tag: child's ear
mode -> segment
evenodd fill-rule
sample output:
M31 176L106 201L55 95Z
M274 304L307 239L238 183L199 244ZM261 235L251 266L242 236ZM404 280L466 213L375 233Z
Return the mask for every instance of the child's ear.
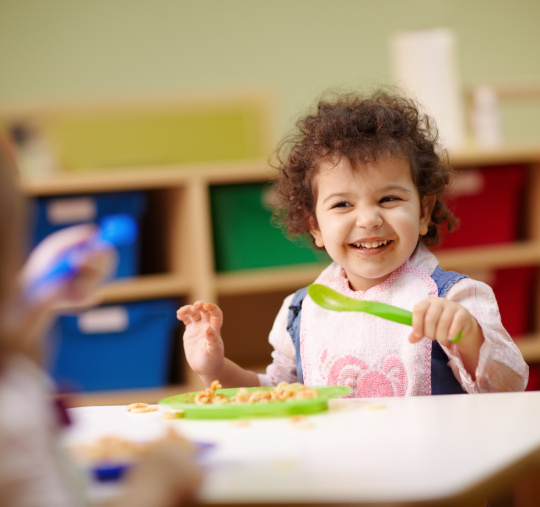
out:
M323 249L324 245L323 238L317 223L316 218L313 216L309 218L309 226L310 234L313 236L316 246Z
M431 215L436 202L436 198L435 194L430 196L426 196L423 198L420 213L420 223L419 232L421 236L427 234L429 225L431 221Z

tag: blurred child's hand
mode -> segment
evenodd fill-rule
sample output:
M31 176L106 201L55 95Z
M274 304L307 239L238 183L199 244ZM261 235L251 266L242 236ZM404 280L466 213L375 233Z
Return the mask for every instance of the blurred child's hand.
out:
M43 292L31 289L42 276L50 270L56 260L71 247L84 243L95 233L95 229L91 224L66 228L52 234L42 241L31 253L19 276L20 282L17 293L13 295L10 303L0 317L0 330L4 346L24 354L39 363L41 362L43 342L43 335L52 323L56 311L64 309L74 310L88 306L97 300L96 288L110 275L116 260L115 250L101 250L85 254L79 261L80 269L70 278L53 285Z
M202 472L193 459L193 452L187 448L185 442L173 437L163 439L151 446L144 458L128 473L123 494L112 503L111 507L144 507L148 506L159 507L173 507L184 506L194 503L198 489L202 481Z
M53 290L47 291L46 298L51 306L58 309L77 309L96 302L96 290L110 275L116 263L116 251L112 248L86 252L79 261L80 267L76 273L68 279L54 286ZM30 255L23 269L23 284L27 289L46 272L61 255L74 246L81 245L90 239L95 233L95 227L91 225L81 225L65 228L50 235L37 245Z
M224 345L220 334L220 330L223 323L223 315L221 309L215 304L202 301L198 301L191 305L182 306L177 312L177 318L185 324L186 328L183 339L186 358L191 368L200 375L215 379L215 375L220 371L224 363Z

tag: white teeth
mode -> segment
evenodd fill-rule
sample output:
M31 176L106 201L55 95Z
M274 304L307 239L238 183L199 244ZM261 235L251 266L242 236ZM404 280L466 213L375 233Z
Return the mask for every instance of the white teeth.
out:
M388 242L388 240L385 240L381 241L374 241L366 242L354 243L353 246L357 248L363 247L364 248L370 249L371 248L375 248L386 245Z

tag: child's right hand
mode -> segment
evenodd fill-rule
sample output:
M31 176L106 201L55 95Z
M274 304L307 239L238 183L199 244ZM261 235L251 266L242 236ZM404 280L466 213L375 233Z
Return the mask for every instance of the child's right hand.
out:
M183 338L185 352L187 361L192 369L201 376L216 379L219 371L224 367L224 345L220 333L223 322L223 315L221 309L215 304L202 301L198 301L191 305L182 306L177 312L177 318L183 322L186 327Z

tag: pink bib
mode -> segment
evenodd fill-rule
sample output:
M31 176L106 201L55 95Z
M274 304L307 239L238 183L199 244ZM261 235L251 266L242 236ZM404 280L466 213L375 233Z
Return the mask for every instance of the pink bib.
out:
M305 385L348 385L354 390L350 397L383 397L431 395L431 340L424 339L415 344L409 343L408 336L413 328L360 312L336 312L323 309L306 296L302 306L300 334L300 346ZM336 276L336 266L332 265L320 274L317 282L328 286L347 296L357 299L378 301L411 310L417 302L429 297L436 297L438 293L436 283L423 271L407 263L392 274L385 282L366 291L353 292L350 287L342 269Z

